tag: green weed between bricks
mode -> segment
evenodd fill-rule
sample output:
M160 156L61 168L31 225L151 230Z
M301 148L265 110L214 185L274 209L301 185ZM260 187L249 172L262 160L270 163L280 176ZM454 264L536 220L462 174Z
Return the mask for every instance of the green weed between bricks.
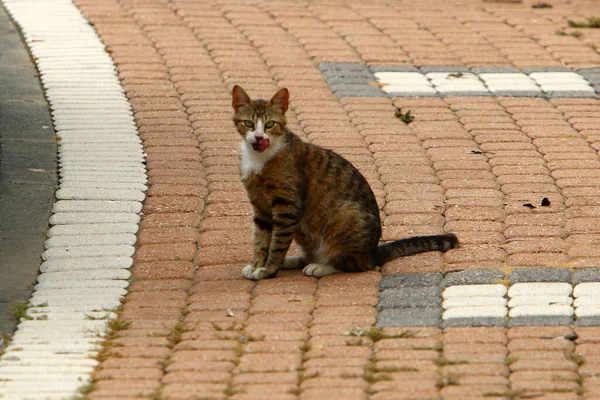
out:
M410 124L414 119L414 116L412 115L410 110L409 110L404 113L400 107L396 107L395 114L396 117L406 124Z
M600 17L598 16L589 16L591 17L587 17L585 22L577 22L572 20L568 20L567 22L569 26L569 27L576 28L600 28Z

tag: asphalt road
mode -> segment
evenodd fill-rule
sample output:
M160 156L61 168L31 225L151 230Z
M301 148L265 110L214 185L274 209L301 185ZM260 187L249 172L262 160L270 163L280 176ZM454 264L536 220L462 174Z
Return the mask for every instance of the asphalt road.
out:
M9 308L16 303L26 302L29 298L37 276L57 184L57 159L56 146L49 109L34 66L18 30L0 4L0 335L13 333L17 321L9 315Z

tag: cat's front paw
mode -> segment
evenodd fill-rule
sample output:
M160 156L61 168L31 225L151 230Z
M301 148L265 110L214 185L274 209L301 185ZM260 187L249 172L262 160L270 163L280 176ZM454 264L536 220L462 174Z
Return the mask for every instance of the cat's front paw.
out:
M303 273L307 276L313 276L319 278L323 276L333 274L341 272L332 266L327 264L322 264L312 263L303 268Z
M247 265L242 269L242 276L248 279L253 279L252 277L252 273L253 273L255 269L251 264Z
M242 275L246 278L252 280L258 280L271 278L275 276L277 272L271 273L264 267L259 268L255 268L251 265L246 265L242 270Z

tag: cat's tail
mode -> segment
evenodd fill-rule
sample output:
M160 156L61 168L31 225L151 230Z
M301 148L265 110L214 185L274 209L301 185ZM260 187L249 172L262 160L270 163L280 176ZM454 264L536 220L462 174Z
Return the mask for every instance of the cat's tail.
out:
M431 251L440 251L444 252L451 249L457 248L459 244L458 238L453 233L448 233L441 235L419 236L389 242L378 246L376 255L375 264L380 266L396 258Z

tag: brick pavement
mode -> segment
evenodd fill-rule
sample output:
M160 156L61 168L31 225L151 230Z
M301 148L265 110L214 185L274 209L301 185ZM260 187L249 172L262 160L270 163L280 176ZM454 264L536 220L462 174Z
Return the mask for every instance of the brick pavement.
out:
M489 97L397 98L364 94L336 96L318 66L323 63L428 67L588 68L600 66L600 30L568 28L567 19L582 21L600 11L594 1L551 1L553 8L533 8L534 1L517 4L473 0L400 2L215 1L75 0L93 25L116 63L145 147L150 185L135 256L134 279L120 315L125 323L103 351L90 399L301 399L500 399L531 398L564 400L599 397L600 328L564 326L484 327L375 327L381 275L485 269L548 267L578 269L599 267L598 258L600 105L598 99ZM232 127L229 90L237 82L253 96L268 96L281 86L291 91L290 128L310 142L332 148L353 162L367 176L384 214L384 240L411 235L454 231L463 246L444 255L432 253L395 260L376 272L311 279L296 271L284 271L271 281L249 282L239 272L250 256L251 211L239 179L236 136ZM407 126L394 116L395 106L412 112L416 120ZM543 196L551 200L548 207L527 208L524 203L538 204Z

